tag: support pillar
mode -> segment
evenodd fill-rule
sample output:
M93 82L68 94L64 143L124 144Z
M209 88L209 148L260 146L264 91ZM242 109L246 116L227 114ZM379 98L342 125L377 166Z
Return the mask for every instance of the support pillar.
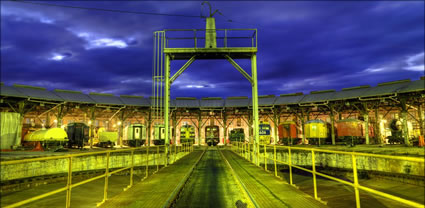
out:
M227 138L228 124L227 119L227 115L225 111L224 112L223 117L223 121L224 135L223 133L224 138L223 145L226 145Z
M201 139L202 133L201 135L202 125L202 113L203 112L199 111L198 117L197 121L198 119L198 127L197 125L198 129L198 146L202 145L201 144Z
M370 144L369 131L369 115L366 113L363 114L365 125L365 136L366 144Z
M331 127L331 133L332 145L335 145L336 144L335 137L335 120L334 109L331 105L330 109L330 113Z
M419 123L420 135L424 136L424 113L422 107L422 106L420 103L417 108L418 117Z
M170 75L170 55L166 54L165 57L165 64L164 62L165 67L164 72L165 76L164 79L165 87L164 91L165 95L164 106L164 114L165 140L165 155L167 155L167 159L166 164L168 164L168 150L170 142L169 139L169 126L170 128L169 121L169 114L170 94L170 79L169 81Z
M255 152L257 152L257 165L259 165L259 157L258 159L259 151L259 124L258 105L258 91L257 72L257 57L254 53L251 57L251 64L252 84L252 95L253 93L252 100L253 111L254 127L254 140L256 145L254 145L255 147Z
M383 143L381 139L380 130L380 125L379 112L379 108L378 106L375 110L375 126L374 131L375 141L378 145L379 144Z
M406 146L411 146L409 135L409 133L407 121L407 114L408 114L407 110L402 110L401 113L402 124L403 134L404 142Z

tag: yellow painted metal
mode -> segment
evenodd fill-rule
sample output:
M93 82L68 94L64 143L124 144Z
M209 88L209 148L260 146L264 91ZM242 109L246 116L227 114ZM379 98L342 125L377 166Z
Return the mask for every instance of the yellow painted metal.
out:
M360 199L358 187L359 183L358 182L358 176L357 172L356 159L355 155L352 155L352 165L354 181L354 188L355 192L356 206L358 208L360 208Z
M355 161L356 161L356 156L376 157L381 158L385 158L399 160L406 160L415 162L424 163L424 158L418 158L398 156L381 155L365 153L336 151L311 148L280 146L278 147L274 146L275 150L276 148L287 149L288 151L288 162L281 161L277 159L274 161L283 164L288 165L290 170L290 184L293 185L292 178L292 167L311 173L312 173L313 177L314 185L314 194L315 199L319 199L317 196L317 192L316 175L347 185L351 186L355 188L356 200L356 207L360 207L360 199L358 190L360 189L367 192L389 199L408 205L412 207L422 208L425 206L422 204L405 199L373 189L359 185L358 183L357 168ZM330 153L352 155L353 167L354 183L342 180L338 178L327 175L316 171L315 166L315 152L325 152ZM291 155L291 149L307 151L311 151L312 155L312 166L313 170L311 170L292 164ZM255 164L255 160L251 162Z
M314 150L311 151L312 157L312 170L313 176L314 192L314 198L317 199L318 199L317 190L316 174L315 161L315 154Z
M148 172L149 170L148 171L149 167L148 169L149 165L149 146L147 146L146 151L146 165L145 169L146 171L145 178L147 178L149 174Z
M134 172L133 174L134 170L134 150L132 150L131 153L131 162L130 177L130 185L126 188L129 188L133 186L133 176Z
M273 162L274 160L274 164L275 176L277 176L277 162L276 161L277 157L276 152L276 145L273 145L274 157Z
M265 169L267 172L267 157L266 146L264 143L264 157Z
M19 207L25 204L47 197L67 190L67 187L62 187L64 188L57 189L53 191L40 195L24 200L10 205L5 206L4 208L10 208Z
M72 180L72 157L69 157L68 162L68 170L67 187L66 204L66 208L69 208L71 204L71 194L72 186L71 188Z
M160 158L159 153L159 146L157 146L157 157L156 155L157 159L156 161L157 165L157 171L159 171L159 156Z
M25 136L24 139L26 141L65 141L69 140L67 138L68 136L66 132L61 128L49 128L51 129L46 129L42 130L42 129L35 131Z
M97 204L97 206L99 206L103 204L107 200L108 184L109 168L109 164L110 152L107 152L106 155L107 155L106 164L105 174L103 175L105 175L104 190L104 196L103 201Z
M293 181L292 168L292 163L291 152L291 148L288 148L288 161L290 176L290 184L293 185Z
M333 150L319 149L315 148L295 147L283 146L279 146L276 148L281 148L288 149L290 148L294 150L300 150L309 151L313 150L316 152L322 152L339 154L352 155L369 157L384 158L388 159L399 160L415 162L423 163L425 162L425 158L421 157L411 157L399 156L385 155L373 154L369 153L353 152L337 151Z

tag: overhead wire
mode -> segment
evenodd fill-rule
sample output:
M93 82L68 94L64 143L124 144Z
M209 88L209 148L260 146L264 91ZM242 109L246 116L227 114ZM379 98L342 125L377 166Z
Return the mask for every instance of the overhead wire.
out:
M54 7L69 8L87 10L92 10L108 12L125 13L132 14L149 15L168 16L180 17L195 18L201 18L201 16L193 15L172 14L160 13L149 12L129 11L125 10L107 9L103 8L87 7L75 6L65 5L37 2L26 1L18 0L10 0L10 1L19 3L23 3L37 5Z

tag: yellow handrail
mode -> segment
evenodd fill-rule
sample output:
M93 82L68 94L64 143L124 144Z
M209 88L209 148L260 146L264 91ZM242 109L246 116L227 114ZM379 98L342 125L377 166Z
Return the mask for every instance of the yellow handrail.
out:
M5 206L5 208L9 208L18 207L44 198L61 192L66 190L66 200L65 207L71 207L71 192L72 188L103 178L105 178L104 191L104 196L102 202L96 204L99 206L104 203L107 199L108 187L108 177L116 173L130 169L130 183L124 190L124 191L133 186L134 151L146 149L146 165L146 174L145 179L149 176L148 170L149 162L153 160L157 166L157 171L159 171L159 167L160 149L161 147L165 148L165 145L155 145L157 149L156 154L152 159L149 159L149 155L151 154L149 150L149 146L134 148L129 148L117 150L111 150L101 151L89 153L84 153L70 154L58 156L52 156L36 158L22 159L18 160L2 161L1 166L26 163L30 162L51 160L58 159L68 159L68 169L67 184L65 187L54 190L47 193L43 194L27 199ZM97 155L100 154L106 154L106 164L105 173L74 184L72 184L72 159L76 157L86 156L93 155ZM130 166L121 168L110 172L109 168L110 154L112 153L116 153L119 152L131 152L131 161ZM193 144L189 142L187 143L182 143L182 148L184 148L179 151L188 154L193 151ZM168 161L164 158L168 156L164 153L162 154L163 162ZM175 147L175 153L177 156L177 147Z
M351 152L338 151L313 148L299 147L286 146L268 145L264 145L264 155L258 155L254 152L254 156L257 156L256 160L250 161L257 165L259 165L252 161L259 161L259 158L264 158L264 162L267 163L267 150L267 146L273 147L273 152L274 156L272 160L274 161L275 171L274 175L277 176L276 163L279 163L290 166L289 167L290 184L293 185L293 180L292 167L311 173L313 177L314 195L314 199L321 200L318 196L316 177L317 175L343 184L348 185L353 187L355 191L356 207L359 208L361 207L359 192L359 189L385 198L394 200L401 203L414 207L419 207L423 208L424 205L416 202L405 199L386 193L370 188L360 185L358 181L357 166L357 156L371 157L416 162L421 163L425 163L425 158L400 156L384 155L373 154L369 153ZM332 176L321 173L316 171L315 154L317 152L331 153L338 154L351 155L352 159L352 166L353 172L354 182L348 182ZM291 160L292 150L296 150L307 151L311 152L312 158L312 170L295 165L292 164L292 158ZM288 150L288 162L281 161L277 159L276 154L277 156L276 149L284 149ZM241 145L236 142L237 149L233 151L241 156L246 159L245 154L247 154L239 149ZM266 163L264 167L267 172L267 165ZM251 143L247 143L248 147L250 147ZM248 154L250 154L250 150L248 148Z

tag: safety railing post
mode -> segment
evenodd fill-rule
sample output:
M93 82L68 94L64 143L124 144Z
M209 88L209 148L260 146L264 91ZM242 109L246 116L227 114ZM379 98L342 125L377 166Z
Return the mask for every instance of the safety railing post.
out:
M72 182L72 157L71 155L68 159L68 172L67 187L66 204L66 208L69 208L71 203L71 192L72 186L71 188Z
M266 144L264 144L264 157L265 169L267 172L267 157Z
M352 154L352 165L354 181L355 196L356 202L356 208L360 208L360 199L358 186L359 186L358 180L357 169L356 162L356 158L354 154Z
M196 29L192 30L194 31L194 39L195 43L194 44L194 48L197 48L197 40Z
M225 42L224 43L224 47L227 48L227 29L224 30L225 34L224 40Z
M276 150L276 145L273 145L274 157L274 164L275 176L277 176L277 164L276 159L277 161Z
M160 159L159 150L159 146L157 146L157 157L156 155L157 159L156 161L157 163L157 171L159 171L159 157Z
M174 155L174 159L173 163L175 163L177 155L177 145L175 143L174 147L175 146L174 150L175 148Z
M251 161L251 154L250 149L250 145L248 142L248 161Z
M134 150L131 150L131 162L130 177L130 183L128 187L126 188L128 188L132 187L133 183L134 166Z
M288 147L288 159L290 178L290 184L293 185L293 181L292 170L292 166L291 151L291 147Z
M312 170L313 176L314 192L314 197L317 201L318 198L317 189L316 174L315 161L315 154L314 150L311 150L312 156Z
M149 172L148 167L149 163L148 165L149 161L149 146L147 146L146 151L146 166L145 170L146 170L145 178L149 177L148 176L148 170Z
M103 201L97 204L97 206L99 206L104 203L107 199L108 185L109 168L110 151L109 151L105 154L107 154L106 161L105 177L104 188L104 196Z

